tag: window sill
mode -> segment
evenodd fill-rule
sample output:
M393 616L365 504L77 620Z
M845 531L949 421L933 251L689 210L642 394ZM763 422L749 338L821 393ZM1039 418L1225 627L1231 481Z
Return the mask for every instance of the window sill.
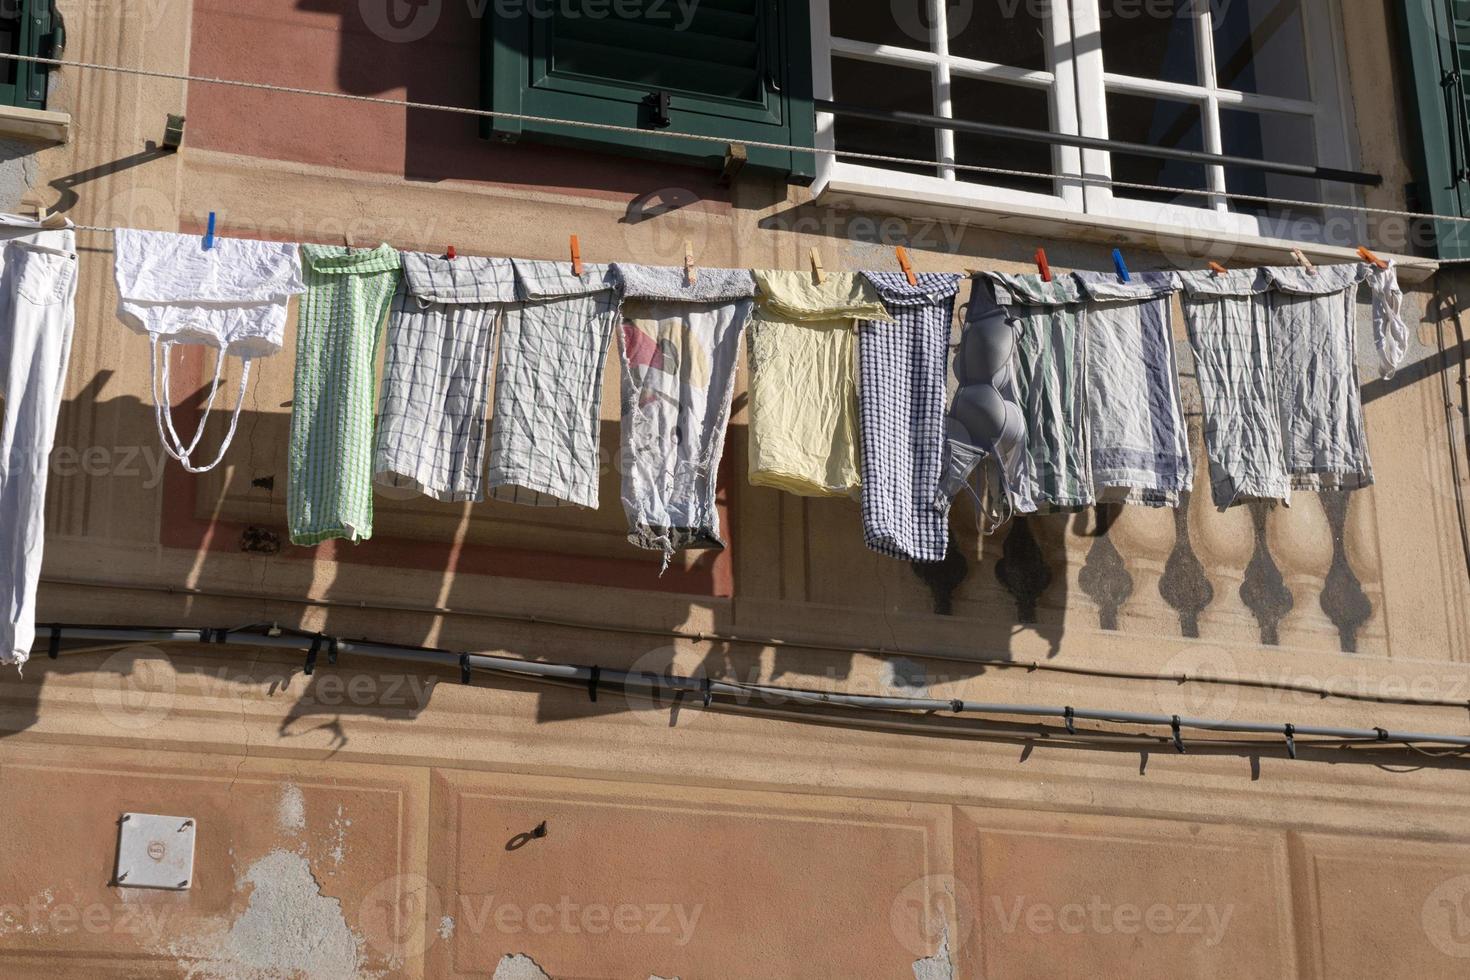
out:
M71 119L70 113L0 105L0 137L10 137L55 144L69 143Z
M979 200L967 195L892 187L875 187L870 183L835 178L826 183L816 200L821 206L854 207L906 217L957 222L970 227L1036 238L1038 245L1047 245L1049 240L1082 241L1114 246L1132 246L1162 255L1180 268L1202 268L1212 259L1231 265L1292 264L1291 250L1298 247L1315 263L1327 264L1360 261L1356 248L1290 241L1237 232L1195 229L1133 218L1082 214L1070 211ZM1414 284L1427 280L1439 269L1439 263L1432 258L1381 252L1380 257L1396 262L1401 283Z

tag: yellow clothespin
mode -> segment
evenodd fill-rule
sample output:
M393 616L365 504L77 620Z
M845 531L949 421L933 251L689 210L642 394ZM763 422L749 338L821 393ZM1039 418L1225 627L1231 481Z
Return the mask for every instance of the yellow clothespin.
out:
M918 279L914 270L907 252L904 247L900 246L896 248L896 252L899 264L908 281L911 286L918 286Z
M580 278L583 274L583 266L579 239L578 235L574 234L570 236L570 245L571 265L573 274Z
M1303 268L1311 275L1316 275L1316 268L1299 248L1292 248L1291 254L1298 264Z
M684 246L684 264L686 285L691 287L695 284L696 276L696 270L692 242L685 239Z
M821 285L825 282L826 274L823 266L819 249L814 246L810 249L810 257L815 283Z

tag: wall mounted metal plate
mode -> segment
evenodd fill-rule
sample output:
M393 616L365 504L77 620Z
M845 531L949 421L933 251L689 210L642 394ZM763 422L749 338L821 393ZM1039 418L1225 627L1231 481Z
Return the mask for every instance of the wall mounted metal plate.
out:
M120 819L116 877L113 884L122 887L131 887L185 890L192 884L196 826L194 818L134 813L124 813Z

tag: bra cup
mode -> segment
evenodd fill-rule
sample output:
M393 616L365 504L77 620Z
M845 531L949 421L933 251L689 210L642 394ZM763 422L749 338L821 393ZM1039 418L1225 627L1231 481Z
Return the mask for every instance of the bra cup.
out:
M1010 364L1015 349L1015 335L1002 310L995 308L978 319L967 322L962 333L959 352L960 380L964 383L990 382Z
M1007 405L993 386L983 384L966 387L957 393L953 408L953 416L969 431L976 445L993 446L1005 432L1007 425Z

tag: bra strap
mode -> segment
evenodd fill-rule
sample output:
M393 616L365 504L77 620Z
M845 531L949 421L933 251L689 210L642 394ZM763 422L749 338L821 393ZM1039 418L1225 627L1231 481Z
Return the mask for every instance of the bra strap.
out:
M231 444L236 433L252 366L252 358L241 358L242 369L237 400L226 436L215 459L206 466L195 466L189 456L198 448L221 386L223 365L226 354L222 349L217 352L216 366L211 391L192 441L186 448L173 425L171 406L168 402L171 378L169 356L175 344L169 341L161 342L154 336L151 371L156 423L163 447L168 454L180 463L187 472L198 474L208 472L221 463ZM160 355L163 361L162 372L157 368Z

